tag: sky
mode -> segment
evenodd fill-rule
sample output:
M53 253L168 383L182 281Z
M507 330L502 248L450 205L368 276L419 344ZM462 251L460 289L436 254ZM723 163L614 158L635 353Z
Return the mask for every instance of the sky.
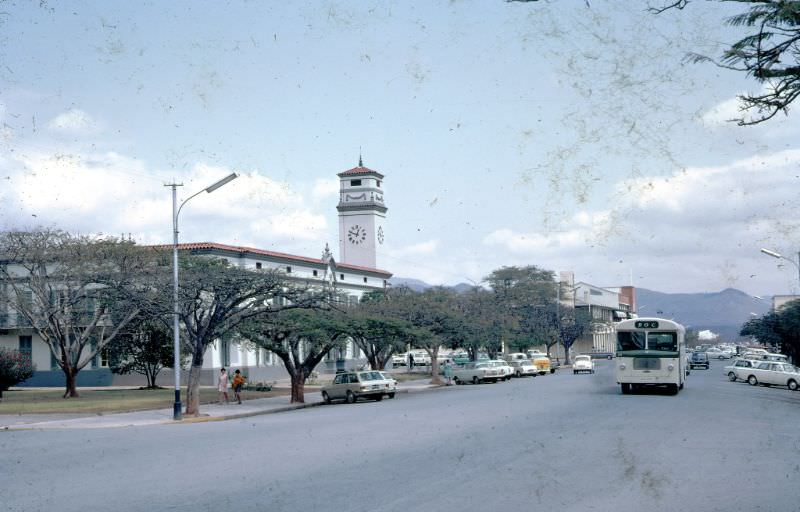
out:
M742 7L714 2L693 2L685 9L655 15L646 8L659 2L620 0L514 2L478 0L368 1L303 2L3 2L0 26L0 229L55 227L78 233L124 234L143 244L172 242L170 182L180 182L179 199L185 198L233 171L241 177L213 193L196 196L181 212L180 241L209 241L319 257L327 243L338 253L338 173L357 165L360 152L366 166L385 174L386 242L378 256L379 268L435 284L478 283L494 269L507 265L534 265L556 271L574 271L577 280L603 286L631 285L666 292L714 292L731 286L755 295L797 294L800 234L797 205L800 176L800 117L794 113L746 128L727 121L737 116L737 95L761 87L743 74L685 60L690 51L714 57L745 32L722 23ZM763 247L795 261L777 260L758 252Z

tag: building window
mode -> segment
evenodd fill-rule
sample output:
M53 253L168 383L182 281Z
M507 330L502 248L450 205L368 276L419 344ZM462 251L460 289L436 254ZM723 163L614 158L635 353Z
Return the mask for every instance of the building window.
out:
M368 282L368 278L367 277L363 277L363 282L366 283Z
M228 340L220 340L220 361L222 367L226 367L230 365L230 346Z
M262 267L262 263L260 262L256 262L256 269L261 269Z
M287 266L286 268L286 272L289 273L293 272L292 271L292 267L291 266Z
M358 179L356 180L351 180L350 184L354 187L357 186L361 186L362 182L362 180Z
M345 275L344 274L340 274L340 280L344 280L345 279Z
M381 182L380 180L376 180L377 186L379 189L381 186Z
M26 355L30 358L32 355L32 336L19 336L19 352Z
M108 349L107 347L103 347L100 352L100 366L103 367L107 367L109 366L109 362Z
M318 272L317 270L313 270L313 276L316 277L318 276Z

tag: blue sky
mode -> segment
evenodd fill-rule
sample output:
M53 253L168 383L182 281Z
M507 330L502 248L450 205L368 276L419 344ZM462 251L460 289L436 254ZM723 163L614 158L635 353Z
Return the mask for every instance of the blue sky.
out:
M387 247L379 256L380 266L400 275L442 284L478 280L500 265L529 264L575 272L577 278L601 285L633 284L663 291L714 291L731 286L759 295L798 291L795 270L757 252L765 246L788 255L800 248L796 210L799 120L789 117L747 129L724 122L736 113L735 94L759 87L739 74L682 60L688 50L715 55L739 34L720 22L737 8L707 1L657 16L646 12L646 2L615 1L510 3L486 0L434 2L173 2L169 3L69 2L5 5L0 28L0 172L8 185L0 190L0 225L7 228L52 225L79 232L130 233L142 243L170 241L170 196L163 184L174 179L184 182L184 198L235 169L243 177L216 193L193 200L182 215L182 239L248 245L306 255L319 255L326 242L337 248L336 173L356 165L361 146L365 165L384 173L388 210Z

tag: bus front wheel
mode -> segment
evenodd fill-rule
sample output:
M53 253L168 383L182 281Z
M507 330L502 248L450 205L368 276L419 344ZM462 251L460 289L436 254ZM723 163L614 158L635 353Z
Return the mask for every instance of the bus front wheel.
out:
M668 390L671 395L677 395L679 391L679 385L677 384L672 384L668 386Z
M622 383L621 386L621 390L622 394L630 394L631 392L631 385L628 383Z

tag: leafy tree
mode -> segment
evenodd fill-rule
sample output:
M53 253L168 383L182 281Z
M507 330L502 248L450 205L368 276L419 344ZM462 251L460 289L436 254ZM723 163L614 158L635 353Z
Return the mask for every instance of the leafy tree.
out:
M147 389L157 389L156 379L161 370L166 367L172 368L174 364L174 347L171 329L162 321L140 315L130 323L127 329L108 345L107 349L110 369L113 373L122 375L132 373L137 373L145 376L147 380Z
M223 259L198 256L188 256L181 259L181 272L179 294L179 317L185 329L185 339L191 359L186 398L186 415L197 415L199 411L199 388L205 353L209 345L217 339L235 334L240 324L250 319L271 315L284 310L309 307L310 297L308 289L295 286L286 281L285 276L275 269L251 270L233 266ZM165 280L159 288L166 294L159 303L171 306L171 276L165 272L161 277ZM169 262L169 255L165 253L161 256ZM161 314L168 313L171 309L167 308Z
M64 398L79 396L76 385L78 373L88 364L113 340L140 311L139 299L151 291L143 279L150 270L150 254L132 242L108 237L79 236L56 230L42 230L30 232L0 232L0 244L3 262L0 266L0 308L16 312L17 326L30 328L44 341L66 378Z
M585 333L590 332L591 324L591 318L589 313L585 308L577 309L561 305L562 315L560 322L560 339L565 351L565 364L570 364L569 351L575 341L581 337Z
M748 320L741 328L740 335L754 337L759 343L778 348L795 361L800 360L800 300L794 300L784 305L776 311L771 311L760 317Z
M11 387L30 378L33 374L36 366L32 363L30 355L16 350L9 350L0 346L0 401L2 401L2 393Z
M304 386L308 377L314 369L331 350L342 347L347 339L347 329L340 312L320 309L297 310L283 310L275 314L254 316L240 323L237 328L238 336L276 354L282 361L291 379L291 403L304 402Z
M800 0L718 0L722 2L735 2L739 4L749 4L749 8L744 12L728 18L725 23L734 27L744 27L750 31L747 35L730 45L723 53L719 61L701 54L691 54L688 59L695 62L712 62L721 67L746 73L762 85L762 92L740 95L742 116L736 120L739 125L754 125L770 119L780 112L788 113L789 106L800 96ZM653 10L658 13L671 9L683 9L689 4L690 0L669 0Z

